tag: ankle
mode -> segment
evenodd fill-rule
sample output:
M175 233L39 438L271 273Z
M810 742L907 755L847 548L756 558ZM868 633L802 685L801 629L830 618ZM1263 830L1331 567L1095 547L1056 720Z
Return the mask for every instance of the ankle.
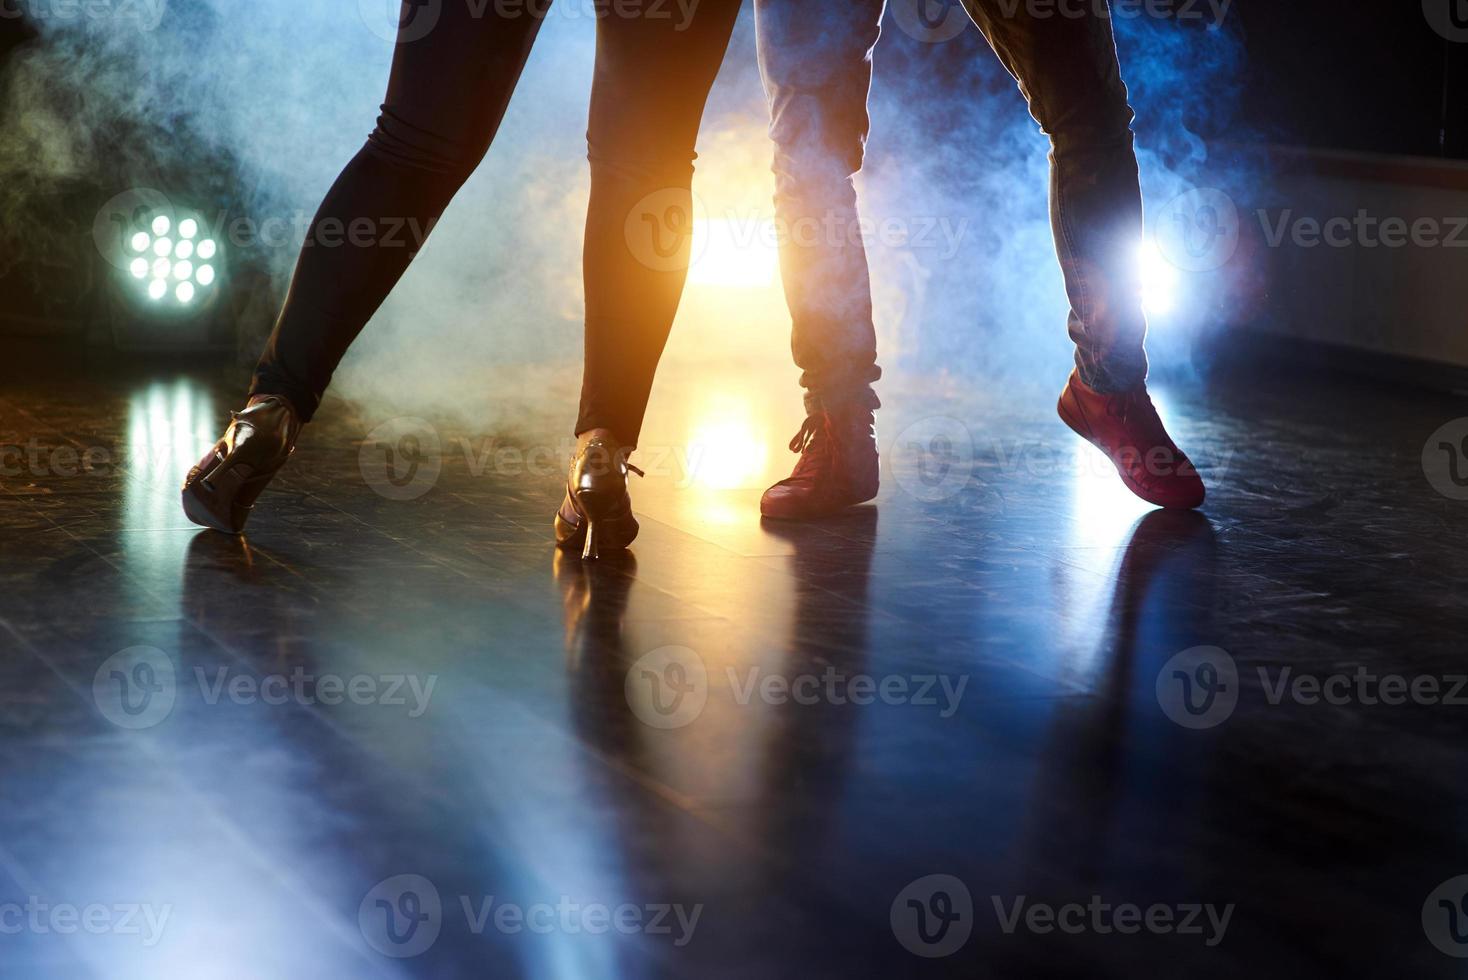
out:
M585 431L577 435L577 441L576 450L578 454L584 452L589 444L594 441L598 441L615 449L621 448L621 443L609 428L597 427Z

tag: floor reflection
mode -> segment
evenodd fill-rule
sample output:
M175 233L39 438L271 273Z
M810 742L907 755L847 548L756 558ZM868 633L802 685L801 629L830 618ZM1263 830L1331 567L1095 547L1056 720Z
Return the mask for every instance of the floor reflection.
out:
M1092 697L1069 700L1054 716L1043 746L1027 832L1029 844L1018 864L1062 869L1069 880L1084 883L1109 862L1136 827L1129 824L1124 805L1139 792L1179 796L1189 792L1173 773L1165 787L1146 786L1149 774L1139 771L1134 739L1148 731L1164 741L1173 735L1156 705L1153 689L1158 669L1174 654L1216 638L1213 615L1219 560L1216 536L1210 521L1201 513L1154 510L1135 523L1115 573L1109 606L1092 657ZM1187 768L1198 780L1202 778L1196 767Z
M890 400L888 435L904 431L896 416L964 418L1004 448L942 500L887 478L878 505L812 527L761 524L758 493L790 468L782 444L801 419L792 380L726 363L665 385L647 449L663 448L665 467L633 488L644 530L632 556L590 564L554 553L545 523L564 495L563 471L540 476L446 462L436 487L414 501L384 499L362 479L357 421L329 406L264 499L247 541L194 530L177 510L178 481L220 428L213 408L238 395L240 380L48 359L0 396L16 444L112 446L127 465L83 477L31 471L6 483L0 737L0 900L171 905L175 911L156 947L127 936L0 935L0 971L26 977L260 976L607 977L810 974L904 976L927 970L893 935L893 897L922 876L948 873L968 883L983 930L931 973L978 976L1148 975L1161 961L1193 976L1237 976L1244 960L1298 976L1320 958L1341 974L1439 976L1447 960L1423 937L1419 910L1462 853L1462 727L1451 705L1267 702L1257 673L1458 676L1468 613L1456 597L1461 550L1448 504L1423 481L1419 454L1370 451L1437 428L1452 407L1357 390L1307 391L1300 406L1263 387L1179 397L1168 414L1236 451L1204 517L1144 512L1100 466L1057 474L1055 460L1080 454L1053 415L1053 393L1015 408L1008 387L970 376ZM1222 950L1151 936L1004 935L989 909L994 895L1069 900L1239 902ZM462 910L503 902L701 903L706 911L688 948L648 934L477 930ZM930 675L970 682L952 715L913 706L736 698L751 680L821 674ZM1225 726L1190 731L1165 717L1154 684L1172 655L1202 644L1229 650L1248 688ZM378 953L359 922L360 903L380 883L402 873L427 878L443 898L444 928L433 949L405 962ZM95 677L109 657L140 646L167 655L181 689L168 717L146 731L120 728L96 699ZM707 704L678 727L651 725L628 701L628 676L644 657L670 646L695 652L705 672ZM299 669L314 678L437 681L423 710L383 699L265 703L254 691ZM693 473L689 445L730 447L716 467ZM1349 419L1340 439L1321 450L1320 419ZM1054 446L1034 472L1010 450Z
M553 569L563 600L567 667L570 677L570 721L583 741L627 778L610 782L590 772L588 789L621 818L616 823L626 853L648 855L647 840L657 840L652 867L640 864L637 875L671 883L691 900L708 902L730 888L778 895L790 870L783 862L761 867L750 863L748 853L799 853L828 846L833 825L847 816L840 807L865 707L829 699L764 701L756 683L773 675L786 681L835 673L845 679L866 672L869 659L867 591L878 520L876 508L863 508L821 525L771 525L765 530L794 546L788 569L793 596L779 644L773 650L741 632L751 624L625 618L638 601L637 560L630 554L617 561L588 563L557 554ZM628 686L638 683L649 656L668 648L697 656L708 703L688 722L662 728L632 703ZM738 845L710 849L707 824L730 836ZM708 642L713 634L724 634L723 646ZM691 675L679 669L674 686Z

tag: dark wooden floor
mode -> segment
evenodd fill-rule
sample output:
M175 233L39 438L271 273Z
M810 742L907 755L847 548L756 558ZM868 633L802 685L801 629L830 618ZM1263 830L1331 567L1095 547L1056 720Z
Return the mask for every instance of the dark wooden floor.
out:
M762 527L755 508L762 481L783 466L788 417L708 430L726 452L679 465L680 415L665 410L655 446L668 458L634 488L643 533L628 558L587 566L549 547L562 437L530 417L489 456L481 433L445 422L365 433L385 420L332 402L239 540L191 528L177 508L177 482L235 405L238 375L47 358L8 371L0 399L0 489L0 974L28 978L941 976L1461 976L1448 910L1468 869L1468 705L1379 702L1359 674L1441 684L1468 670L1463 504L1437 494L1423 472L1422 446L1462 405L1349 385L1283 380L1162 388L1160 401L1214 486L1206 517L1146 512L1054 420L1048 389L1011 400L980 383L884 391L884 489L878 503L816 527ZM1334 704L1278 688L1303 675L1351 680ZM537 449L554 464L520 465L509 451Z

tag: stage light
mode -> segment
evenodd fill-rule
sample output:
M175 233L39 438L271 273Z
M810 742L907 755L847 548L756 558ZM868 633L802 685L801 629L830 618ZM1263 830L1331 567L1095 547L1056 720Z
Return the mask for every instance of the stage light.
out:
M770 222L750 219L745 221L723 220L700 220L695 222L692 252L695 258L690 270L690 281L696 284L740 288L756 288L772 285L778 270L778 255Z
M126 281L150 301L146 306L151 311L195 314L216 291L219 274L216 264L208 263L221 255L217 240L201 236L205 229L196 215L158 213L158 208L139 210L121 236L124 252L117 266L126 273ZM130 296L139 297L139 292L132 291Z
M1177 295L1180 279L1179 271L1163 254L1155 242L1146 240L1138 250L1144 307L1149 314L1162 315L1173 311L1177 304Z

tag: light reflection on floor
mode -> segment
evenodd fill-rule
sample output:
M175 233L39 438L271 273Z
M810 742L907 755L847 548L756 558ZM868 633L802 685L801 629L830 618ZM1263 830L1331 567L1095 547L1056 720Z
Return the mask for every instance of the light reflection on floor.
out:
M783 448L802 414L783 349L769 351L780 370L719 357L665 375L643 448L717 446L712 468L657 471L633 487L643 531L627 564L558 560L547 538L563 477L446 464L437 486L415 500L386 500L362 478L357 419L331 408L266 498L243 545L190 527L177 511L178 480L222 428L237 391L199 377L161 383L110 372L48 379L17 395L44 441L75 422L131 462L113 483L47 474L8 483L3 566L11 571L3 621L5 806L0 808L0 902L36 892L54 901L151 902L175 907L162 942L142 948L133 936L0 936L0 963L27 978L198 976L707 977L752 962L751 975L909 975L917 966L891 933L892 899L908 881L944 871L989 894L1238 897L1242 952L1198 951L1223 976L1259 946L1264 961L1295 955L1274 930L1331 884L1320 855L1373 846L1412 905L1360 891L1346 910L1422 945L1415 906L1459 845L1455 745L1438 715L1245 703L1216 737L1171 725L1153 687L1169 656L1203 642L1281 665L1350 656L1384 669L1452 669L1463 632L1438 523L1415 456L1393 469L1368 452L1339 453L1328 514L1305 491L1258 494L1315 440L1311 419L1342 409L1323 398L1283 424L1179 397L1182 427L1223 429L1248 453L1203 516L1176 522L1128 497L1107 465L1054 418L1052 389L1030 401L974 383L972 397L891 375L881 425L895 435L915 418L958 417L974 433L976 469L951 495L930 500L886 472L878 504L816 526L768 527L757 516L758 493L794 461ZM105 656L140 644L167 651L184 679L225 666L250 679L298 667L339 676L436 675L439 694L419 718L383 705L208 703L194 687L154 730L127 732L98 713L91 686ZM707 914L685 950L652 936L471 932L460 910L463 896L514 902L704 902ZM827 671L970 680L952 716L910 704L798 703L736 698L729 682ZM436 881L449 917L434 949L408 963L369 948L359 907L376 883L405 872ZM687 727L663 730L637 719L626 681L641 656L669 645L695 650L718 689ZM1065 946L988 929L950 964L973 976L995 961L1034 977L1083 961L1110 975L1134 975L1137 944ZM1436 409L1404 399L1355 418L1365 448L1425 422ZM1005 461L1032 445L1058 466L1042 474ZM1287 793L1302 771L1336 774L1304 796ZM1308 853L1276 847L1281 828Z

